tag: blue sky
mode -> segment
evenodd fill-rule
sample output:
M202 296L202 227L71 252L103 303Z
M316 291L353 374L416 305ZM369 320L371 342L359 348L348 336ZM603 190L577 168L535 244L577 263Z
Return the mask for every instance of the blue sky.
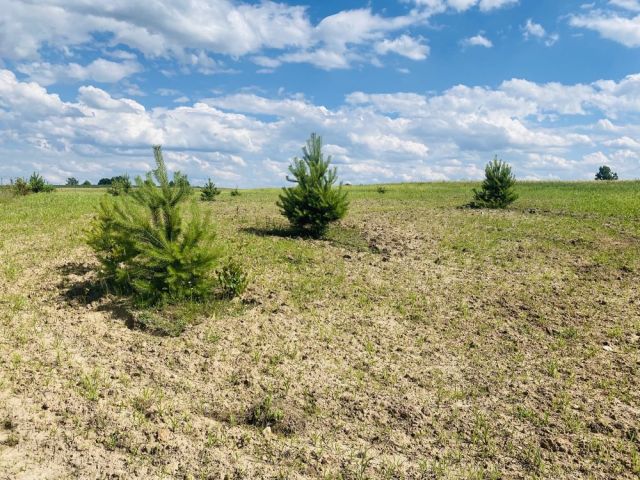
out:
M169 0L92 2L87 0L0 1L0 177L5 181L39 171L56 184L71 176L92 181L122 173L141 174L152 166L151 144L162 143L170 167L187 173L197 184L209 177L222 186L253 187L283 185L287 166L312 131L321 133L343 180L359 183L481 178L484 164L497 154L512 164L519 179L591 179L600 164L610 165L624 178L640 178L640 0L403 0L284 2L244 2L228 0Z

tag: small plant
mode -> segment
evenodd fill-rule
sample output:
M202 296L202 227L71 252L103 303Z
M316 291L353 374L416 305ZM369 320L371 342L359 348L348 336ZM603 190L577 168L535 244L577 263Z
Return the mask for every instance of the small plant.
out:
M240 196L241 194L238 189L239 188L235 188L230 191L230 195L233 196Z
M54 191L54 187L46 182L44 178L38 173L34 172L29 179L28 183L30 191L33 193L38 193L43 192L48 193Z
M505 208L519 197L514 190L515 180L510 165L500 160L496 156L493 161L487 164L485 168L485 177L480 190L474 189L474 200L468 205L474 208Z
M601 166L595 176L595 180L607 181L612 180L618 180L618 174L612 171L610 167L605 165L606 166Z
M220 289L220 293L223 298L233 298L242 294L246 289L248 282L247 276L239 264L234 261L230 261L217 272L218 284Z
M129 176L126 174L122 176L113 177L109 186L107 190L108 193L114 196L119 196L128 194L132 188L132 184Z
M156 169L146 175L146 179L136 178L136 188L131 190L129 195L114 198L106 197L101 204L98 214L91 225L87 240L96 253L101 265L100 273L104 281L121 293L133 293L142 304L173 303L181 300L204 299L212 295L215 282L210 272L219 254L205 244L212 236L210 222L195 209L186 222L179 206L187 200L191 188L182 182L176 180L174 188L170 186L160 146L154 146Z
M378 186L377 188L377 192L381 194L387 193L385 192L387 191L386 187L382 186Z
M25 196L32 192L30 188L29 183L22 178L17 178L12 184L12 189L15 195L21 196Z
M249 414L248 423L263 428L273 426L281 422L284 418L284 412L275 406L273 398L271 394L267 394L262 401L253 407Z
M202 187L201 194L201 201L214 201L217 195L221 193L220 191L211 180L210 177L206 184Z
M298 229L304 229L316 236L322 235L326 230L329 224L344 217L348 208L347 192L343 191L341 183L336 189L337 173L336 168L330 169L331 156L325 160L322 150L322 138L313 132L303 150L303 159L295 158L289 169L294 178L289 180L298 185L291 188L284 188L277 203L283 215L287 217L292 225Z

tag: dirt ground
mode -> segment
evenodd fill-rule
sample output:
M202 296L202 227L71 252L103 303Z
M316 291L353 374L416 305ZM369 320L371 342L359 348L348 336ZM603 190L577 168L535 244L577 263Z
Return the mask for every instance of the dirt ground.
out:
M124 300L95 293L95 259L80 236L95 204L94 196L54 220L37 201L15 207L20 220L5 212L4 238L0 245L0 479L132 478L239 479L491 478L640 479L640 242L636 226L618 218L525 208L502 212L460 210L446 202L429 204L393 192L353 198L351 212L328 241L283 236L273 191L214 202L220 241L230 241L228 252L240 259L252 278L247 293L224 309L200 316L178 337L158 336L134 327L136 313ZM47 226L48 233L22 227L24 221ZM56 193L61 210L72 194Z

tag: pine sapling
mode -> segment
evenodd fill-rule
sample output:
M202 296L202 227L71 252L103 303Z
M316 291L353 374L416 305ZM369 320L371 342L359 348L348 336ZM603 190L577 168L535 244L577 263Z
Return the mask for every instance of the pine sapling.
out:
M220 191L211 180L210 177L206 184L202 187L201 192L201 201L214 201L217 195L221 193Z
M303 150L303 159L295 158L289 169L294 178L289 181L296 183L295 187L284 188L277 203L282 213L296 229L305 230L314 235L318 236L323 234L330 223L338 220L344 217L348 208L347 192L342 190L342 184L336 187L337 173L336 168L330 168L331 156L325 159L322 150L322 138L313 132Z
M485 168L485 177L480 190L474 189L474 199L470 204L471 207L478 208L505 208L519 197L514 190L515 180L510 165L500 160L496 156L493 161L487 164Z

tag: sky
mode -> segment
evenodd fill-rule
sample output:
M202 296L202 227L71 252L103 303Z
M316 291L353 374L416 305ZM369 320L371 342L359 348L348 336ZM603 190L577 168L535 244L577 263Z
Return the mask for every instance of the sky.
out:
M326 0L286 1L182 0L109 0L0 0L0 178L2 182L38 171L51 183L64 183L68 177L95 182L104 177L141 174L153 168L152 145L161 143L169 169L185 172L196 185L210 178L220 186L247 188L284 185L288 165L313 131L320 134L341 180L352 184L481 179L484 165L496 155L512 164L516 177L523 180L591 180L600 165L610 165L622 179L640 178L640 0Z

